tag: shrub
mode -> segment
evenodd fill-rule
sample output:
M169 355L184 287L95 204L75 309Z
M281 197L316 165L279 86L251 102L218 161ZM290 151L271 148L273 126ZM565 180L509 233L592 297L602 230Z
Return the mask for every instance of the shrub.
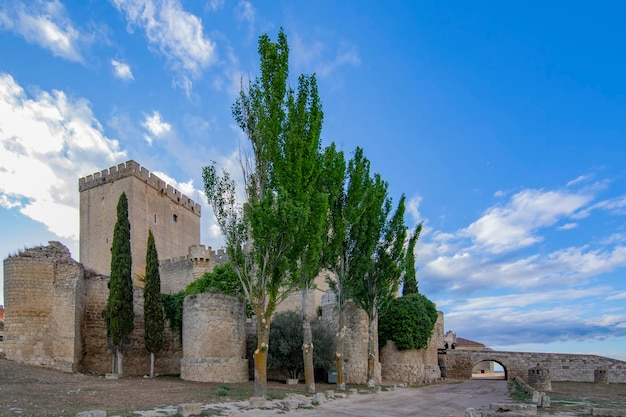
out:
M393 299L386 310L379 316L379 343L380 347L384 346L387 340L392 340L399 350L416 349L422 349L427 345L433 331L438 315L434 304L427 298L420 294L417 293Z
M302 320L300 314L292 311L276 313L271 323L268 364L272 368L279 369L288 378L298 379L304 367L302 347L303 335ZM314 351L313 350L314 367L328 369L334 364L334 334L318 320L311 321Z

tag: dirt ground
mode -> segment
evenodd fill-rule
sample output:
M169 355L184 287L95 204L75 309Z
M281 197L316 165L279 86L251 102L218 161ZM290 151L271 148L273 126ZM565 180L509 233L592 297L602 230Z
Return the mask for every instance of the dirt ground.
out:
M74 416L77 412L91 410L106 410L108 415L131 416L133 411L145 410L191 402L206 404L229 401L247 400L252 394L253 383L239 384L229 384L226 396L222 384L199 383L181 380L173 376L164 376L152 379L138 377L108 380L101 376L82 374L73 374L37 367L23 365L4 359L0 359L0 416ZM552 401L551 414L561 411L578 415L588 414L591 407L612 407L626 408L626 384L611 384L607 385L553 382L553 392L549 393ZM280 383L269 383L268 398L280 398L286 394L303 393L303 384L293 387ZM456 384L460 387L452 389L452 396L468 395L472 399L472 390L487 391L484 386L460 385L460 381L447 381L451 388ZM415 395L406 397L410 401L417 401L420 396L425 395L431 403L440 391L438 387L415 388ZM393 396L407 396L405 389L403 394L397 391L380 393L380 400L387 398L397 403ZM317 383L318 392L334 388L334 385ZM391 411L388 415L420 415L416 414L395 414ZM344 401L348 405L351 400L338 400L337 405ZM490 381L494 383L507 384L503 381ZM476 385L483 381L471 381Z

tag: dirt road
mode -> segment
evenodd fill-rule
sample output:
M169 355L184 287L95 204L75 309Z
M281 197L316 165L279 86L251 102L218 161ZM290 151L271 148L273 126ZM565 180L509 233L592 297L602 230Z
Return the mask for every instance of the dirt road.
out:
M426 417L435 416L439 417L464 416L465 410L469 407L479 410L488 409L490 403L509 401L508 390L506 381L500 380L469 380L465 381L450 381L418 388L399 388L394 391L366 394L354 394L345 399L335 400L327 402L309 410L298 410L293 412L293 417L331 416L354 417L416 417ZM238 416L271 416L284 414L284 411L274 410L247 410L231 414Z

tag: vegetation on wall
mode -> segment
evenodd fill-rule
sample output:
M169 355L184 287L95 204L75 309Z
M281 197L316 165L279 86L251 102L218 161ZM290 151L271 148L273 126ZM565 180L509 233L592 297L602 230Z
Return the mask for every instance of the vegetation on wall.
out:
M417 293L397 298L391 301L388 307L379 317L379 343L380 347L384 346L388 340L392 340L399 350L420 349L426 347L434 329L438 316L434 303L424 296Z
M190 295L208 292L216 292L232 296L243 297L243 290L238 277L230 263L226 263L215 267L212 272L205 273L202 277L191 283L183 290L173 294L161 294L165 313L165 317L169 320L170 328L181 336L182 331L183 303L186 296Z

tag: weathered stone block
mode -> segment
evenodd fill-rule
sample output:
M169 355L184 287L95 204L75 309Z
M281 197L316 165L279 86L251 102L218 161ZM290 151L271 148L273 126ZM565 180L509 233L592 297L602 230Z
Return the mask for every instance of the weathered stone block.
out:
M178 414L182 417L200 416L202 411L200 403L184 403L178 405L177 410Z
M249 408L259 408L264 407L266 402L265 398L261 397L251 397L249 401Z
M316 393L313 398L312 402L317 405L322 404L326 401L326 397L324 393Z
M520 414L533 415L537 415L537 405L531 404L504 403L503 403L491 403L489 407L489 411L494 411L498 413L508 413L512 412Z

